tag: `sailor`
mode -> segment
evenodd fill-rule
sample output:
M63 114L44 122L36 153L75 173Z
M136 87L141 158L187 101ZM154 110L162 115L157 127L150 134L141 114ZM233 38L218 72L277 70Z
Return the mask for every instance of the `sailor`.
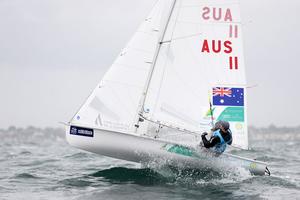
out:
M230 124L226 121L218 121L212 129L212 135L210 139L208 141L206 137L207 134L209 134L205 132L201 135L203 144L205 148L210 148L218 155L222 154L225 150L227 146L227 144L230 145L232 144L232 134L230 129Z

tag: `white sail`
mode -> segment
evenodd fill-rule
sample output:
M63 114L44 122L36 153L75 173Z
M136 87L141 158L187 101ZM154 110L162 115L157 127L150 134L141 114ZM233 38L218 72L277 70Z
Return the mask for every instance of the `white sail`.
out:
M78 124L90 127L96 127L109 128L118 131L127 131L132 130L132 128L135 123L139 101L143 90L155 51L160 33L159 29L162 23L162 19L164 15L165 2L163 0L157 2L150 14L141 25L138 30L130 41L120 54L102 80L97 86L87 100L76 114L71 121L72 124Z
M248 149L247 121L246 116L246 83L241 28L241 22L238 2L234 0L177 0L156 62L144 106L145 111L144 116L158 121L165 122L196 131L201 131L201 124L208 124L211 120L209 109L209 102L213 104L213 113L214 121L219 120L226 120L230 122L233 135L234 146Z
M201 169L205 167L224 170L228 166L230 170L238 164L253 173L258 175L271 174L265 163L226 153L214 158L205 150L199 147L200 135L203 130L209 130L212 121L225 120L230 122L234 145L244 149L248 148L246 104L246 79L242 45L241 22L238 4L236 0L160 0L148 17L87 100L67 126L66 133L66 139L71 145L84 150L119 159L142 163L155 162L182 167L193 167ZM224 158L228 161L224 166Z

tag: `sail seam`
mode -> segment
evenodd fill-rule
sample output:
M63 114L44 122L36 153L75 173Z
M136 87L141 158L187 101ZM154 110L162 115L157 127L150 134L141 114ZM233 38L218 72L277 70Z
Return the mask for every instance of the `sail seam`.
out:
M149 54L153 55L151 54L155 53L148 50L141 49L133 47L127 46L129 47L125 47L127 48L123 50L126 52L126 50L129 50L127 49L139 52L143 52Z

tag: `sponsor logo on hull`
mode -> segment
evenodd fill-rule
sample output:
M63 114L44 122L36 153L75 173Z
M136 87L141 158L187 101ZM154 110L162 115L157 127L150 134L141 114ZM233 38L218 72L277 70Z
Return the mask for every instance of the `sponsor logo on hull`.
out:
M77 126L71 126L70 129L70 133L71 135L75 135L89 137L94 137L94 130L89 128L75 127Z

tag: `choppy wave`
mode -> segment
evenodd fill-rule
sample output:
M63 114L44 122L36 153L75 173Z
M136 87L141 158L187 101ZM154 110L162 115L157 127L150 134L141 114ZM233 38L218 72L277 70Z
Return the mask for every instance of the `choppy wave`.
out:
M147 168L139 168L137 169L133 168L115 167L113 168L101 170L91 174L90 176L97 177L101 177L108 181L112 183L131 183L145 185L154 185L158 184L169 183L174 181L174 178L170 177L163 176L163 175L151 169Z
M41 177L38 177L32 174L26 173L20 173L22 174L18 174L13 177L13 178L18 179L38 179Z
M300 199L300 172L299 168L300 162L300 141L293 135L298 133L286 133L288 138L295 138L291 140L278 140L276 136L269 134L267 140L260 140L256 137L250 141L251 151L239 151L233 150L235 154L255 158L269 163L272 177L260 177L252 176L247 172L237 169L232 172L215 171L207 168L200 169L182 169L164 165L160 165L154 162L142 165L108 158L75 149L71 147L65 142L63 129L39 129L30 127L26 129L12 128L8 130L0 130L0 199L202 199Z

